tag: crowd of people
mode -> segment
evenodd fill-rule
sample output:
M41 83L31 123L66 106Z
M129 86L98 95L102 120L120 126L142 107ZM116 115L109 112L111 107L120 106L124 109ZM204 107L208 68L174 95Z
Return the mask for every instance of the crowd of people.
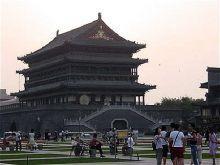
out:
M157 165L166 165L167 158L169 155L174 165L184 165L184 152L186 151L186 147L190 147L191 157L191 164L198 165L202 165L202 147L205 145L209 147L209 154L211 155L213 164L214 165L216 164L216 155L219 142L216 135L215 130L211 128L207 129L205 133L191 127L185 129L181 128L179 124L171 123L168 131L166 126L159 127L155 129L153 141L152 146L155 151ZM75 156L81 156L86 155L86 151L92 157L96 157L96 152L99 151L100 157L105 157L103 153L102 147L104 143L109 145L109 153L112 155L117 155L118 151L119 144L119 140L121 145L122 154L127 156L133 154L133 149L135 144L134 135L130 131L123 139L119 139L117 129L113 129L108 132L99 138L97 133L94 133L91 139L86 141L83 138L82 133L75 136L71 135L66 131L57 132L51 133L48 131L45 132L44 137L45 142L52 140L56 141L60 140L63 142L68 139L71 139L71 143L70 156L74 153ZM30 133L24 136L21 132L14 132L8 139L14 140L16 150L22 150L22 140L26 139L30 150L36 149L38 145L36 141L42 138L42 137L35 133L33 129L31 129ZM6 147L8 142L4 137L3 143ZM205 143L203 143L203 136L205 139Z
M89 151L90 158L91 157L96 157L96 151L99 151L100 157L104 157L102 147L104 142L108 144L109 144L109 153L112 155L117 155L118 151L119 143L119 139L118 139L116 130L112 131L112 129L107 135L102 137L103 141L102 141L97 138L98 136L96 132L95 134L94 132L93 137L89 142L85 142L81 137L77 135L74 139L74 137L71 138L71 143L72 147L70 151L70 157L74 151L75 156L80 156L84 155L85 151ZM133 147L135 143L131 133L129 133L128 136L123 139L122 138L123 143L122 148L122 154L125 155L131 155L133 152Z
M159 127L155 129L154 138L152 145L155 151L157 163L157 165L166 164L166 160L168 156L168 152L170 155L170 157L174 165L183 165L184 163L184 154L186 146L189 146L191 151L191 164L198 165L202 164L202 149L203 141L202 139L204 135L200 132L197 130L192 128L189 130L182 130L179 124L171 123L169 132L167 131L165 126ZM205 140L210 143L208 143L209 149L209 153L212 157L213 161L213 165L217 164L216 163L215 160L215 156L217 151L218 143L217 137L215 132L214 129L209 129L208 137L209 138ZM206 133L204 137L207 137Z

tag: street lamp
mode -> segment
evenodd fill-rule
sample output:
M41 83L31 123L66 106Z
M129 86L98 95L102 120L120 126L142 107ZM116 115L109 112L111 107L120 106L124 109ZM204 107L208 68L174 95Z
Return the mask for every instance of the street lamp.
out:
M81 117L80 115L78 119L79 125L79 135L81 132L81 125L80 120L81 122Z
M37 126L37 130L36 130L39 137L41 136L41 120L39 116L37 118L37 124L36 122Z
M38 115L37 120L39 123L40 121L40 117Z

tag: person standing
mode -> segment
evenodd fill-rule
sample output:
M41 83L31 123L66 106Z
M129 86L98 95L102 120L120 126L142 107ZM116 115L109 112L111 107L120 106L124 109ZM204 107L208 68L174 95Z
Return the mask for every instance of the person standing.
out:
M16 151L18 151L18 146L19 148L20 152L22 148L21 143L21 136L20 132L16 132L15 135L16 147Z
M209 135L210 133L208 128L205 133L205 144L208 144L209 142Z
M162 143L163 139L161 134L161 130L160 128L156 128L155 130L154 137L154 142L156 150L155 151L157 163L157 165L161 165L162 161L163 149Z
M194 130L191 135L192 136L188 138L191 150L192 161L194 165L199 165L198 159L197 148L197 134Z
M132 136L132 133L129 133L127 140L128 148L128 152L131 157L133 153L133 148L135 143Z
M214 129L211 129L209 135L209 148L210 154L212 157L213 161L213 165L216 165L215 160L216 153L218 148L218 144L217 137L214 131Z
M173 160L173 164L176 165L184 165L184 139L185 141L183 132L179 131L179 125L177 124L175 124L174 129L175 130L170 133L170 140L174 141L172 143L172 148Z
M109 143L110 154L113 155L118 153L117 146L119 145L118 140L116 134L113 134L115 135L111 137Z
M197 136L197 148L198 160L200 165L202 164L202 139L203 137L198 131Z
M170 154L170 158L173 163L174 159L172 147L173 141L170 137L169 139L170 135L170 134L173 130L174 132L175 123L170 123L170 130L167 134L168 139L168 143Z
M169 152L168 147L168 143L167 139L168 139L167 135L166 126L162 126L161 132L162 140L162 147L163 147L162 151L162 155L163 165L166 165L166 161L168 154L168 150Z
M45 138L46 144L49 140L49 131L47 129L45 132Z
M29 134L29 143L31 148L29 149L33 150L36 146L36 143L34 137L35 139L35 136L34 129L31 129L31 132Z

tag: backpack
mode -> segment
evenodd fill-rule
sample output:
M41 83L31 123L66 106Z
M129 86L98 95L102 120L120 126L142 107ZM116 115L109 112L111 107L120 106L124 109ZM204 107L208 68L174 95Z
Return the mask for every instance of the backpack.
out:
M152 148L154 152L156 149L156 145L154 141L152 141Z

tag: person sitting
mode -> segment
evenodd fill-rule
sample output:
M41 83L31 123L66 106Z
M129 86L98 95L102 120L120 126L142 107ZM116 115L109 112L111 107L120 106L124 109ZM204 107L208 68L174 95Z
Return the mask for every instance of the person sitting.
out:
M71 139L71 145L72 147L70 151L70 155L68 156L71 156L73 151L75 151L75 147L77 146L77 142L72 136Z
M93 151L91 150L99 150L100 156L101 157L105 157L103 154L102 147L101 149L102 143L97 139L97 135L98 134L94 133L93 138L90 142L89 144L90 150L89 149L90 157L94 157L94 154L92 153Z
M8 142L6 137L3 138L3 143L2 150L6 150L7 146L8 148L10 144L9 141Z
M79 137L78 135L74 140L73 136L71 139L71 143L72 147L70 152L70 156L71 156L73 151L74 151L75 156L81 156L82 155L84 151L82 146L83 142Z
M122 147L122 152L123 156L127 156L128 154L128 146L127 139L126 137L124 143Z

